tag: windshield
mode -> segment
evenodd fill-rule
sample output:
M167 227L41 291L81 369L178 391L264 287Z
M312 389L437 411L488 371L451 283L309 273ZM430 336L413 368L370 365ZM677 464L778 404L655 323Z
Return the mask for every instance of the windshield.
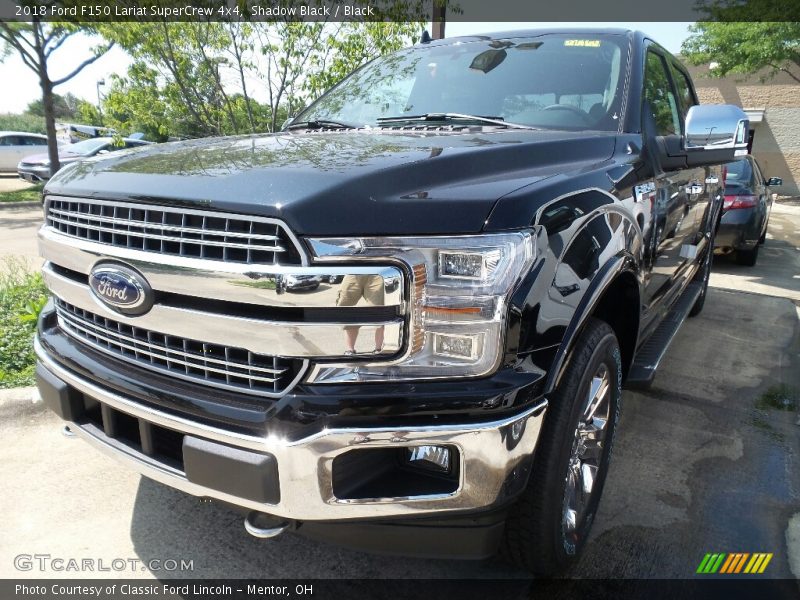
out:
M63 150L66 153L75 154L83 156L89 156L109 143L108 138L93 138L65 146Z
M411 117L434 113L455 113L498 118L508 122L540 128L618 131L620 108L627 54L622 35L566 35L546 34L538 37L458 42L446 45L418 46L378 58L344 80L295 119L295 123L310 121L331 121L360 126L377 126L380 118Z

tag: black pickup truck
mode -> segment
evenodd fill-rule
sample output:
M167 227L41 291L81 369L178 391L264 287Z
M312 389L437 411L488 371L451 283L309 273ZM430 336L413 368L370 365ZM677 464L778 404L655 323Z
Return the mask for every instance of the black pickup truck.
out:
M722 196L721 164L747 152L748 117L735 106L699 106L690 77L677 60L639 31L521 31L428 42L374 60L342 81L275 134L179 142L87 160L60 171L45 187L45 222L39 233L44 278L54 297L41 316L36 345L40 394L74 433L146 476L200 497L214 498L244 511L247 531L271 538L287 530L373 551L480 559L501 551L513 562L538 573L555 573L573 562L589 534L609 466L623 386L647 385L680 324L703 307Z

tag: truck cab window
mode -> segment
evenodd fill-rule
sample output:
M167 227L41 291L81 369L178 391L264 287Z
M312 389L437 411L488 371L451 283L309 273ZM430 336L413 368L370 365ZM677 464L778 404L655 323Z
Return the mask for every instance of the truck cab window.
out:
M696 102L686 75L681 71L673 67L673 76L677 90L678 96L680 103L680 111L682 119L685 121L686 116L690 107L698 103Z
M662 57L652 51L648 51L646 57L644 87L644 100L648 103L655 123L657 135L672 135L681 133L681 124L678 110L678 106L667 72L666 64Z

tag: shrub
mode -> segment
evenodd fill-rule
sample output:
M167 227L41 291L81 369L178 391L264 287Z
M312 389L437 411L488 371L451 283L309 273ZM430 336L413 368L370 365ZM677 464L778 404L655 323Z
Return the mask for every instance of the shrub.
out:
M0 131L19 131L42 134L46 134L45 122L43 117L29 114L15 114L8 113L4 114L0 114Z
M31 272L24 263L12 259L0 267L0 388L14 387L33 384L35 358L32 343L39 314L47 301L47 292L39 272Z

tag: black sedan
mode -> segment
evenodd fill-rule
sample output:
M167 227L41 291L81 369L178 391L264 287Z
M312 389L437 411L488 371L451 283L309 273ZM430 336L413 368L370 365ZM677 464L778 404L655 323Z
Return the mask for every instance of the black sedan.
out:
M750 155L726 165L725 194L721 223L715 238L715 254L735 254L736 261L740 264L753 267L756 263L760 245L765 242L769 216L772 206L772 198L769 186L782 186L782 179L773 177L766 181L755 159Z

